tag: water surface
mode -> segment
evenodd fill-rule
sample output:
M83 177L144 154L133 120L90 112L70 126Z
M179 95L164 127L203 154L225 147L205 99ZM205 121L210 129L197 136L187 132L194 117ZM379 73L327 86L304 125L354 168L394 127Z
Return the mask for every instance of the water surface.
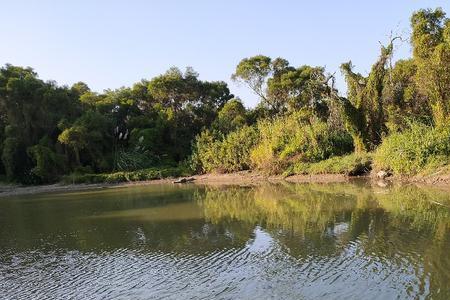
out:
M0 299L289 299L450 299L450 195L444 192L407 186L386 188L376 188L363 184L285 184L254 187L215 187L159 185L16 197L0 199Z

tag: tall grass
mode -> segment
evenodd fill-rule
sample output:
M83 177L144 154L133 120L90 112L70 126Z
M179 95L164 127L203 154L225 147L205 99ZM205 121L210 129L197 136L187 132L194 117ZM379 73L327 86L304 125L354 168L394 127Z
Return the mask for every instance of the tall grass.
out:
M273 120L266 120L258 123L258 128L260 135L260 139L257 145L252 149L250 157L251 157L252 166L256 169L270 173L280 173L294 163L299 162L314 162L326 159L332 156L345 154L351 152L353 146L351 137L346 133L341 131L331 130L327 124L318 120L305 119L302 115L294 114L289 116L280 118Z
M414 123L406 130L400 133L394 133L387 137L375 152L374 159L374 165L376 169L392 170L394 174L415 175L421 173L427 173L449 164L450 146L450 125L435 127Z
M284 175L301 174L342 174L351 176L362 175L371 171L372 166L372 156L368 153L360 153L356 154L355 153L344 156L335 156L328 159L313 163L308 163L300 162L296 163L290 168L285 171Z
M205 131L197 137L194 147L194 151L191 160L194 170L201 172L219 172L223 173L249 169L256 169L263 172L273 174L281 173L288 167L297 162L314 162L326 159L332 156L345 154L351 152L353 147L350 135L345 132L330 129L326 123L318 120L312 120L298 112L288 116L259 121L256 126L245 126L225 136L217 136L209 131Z

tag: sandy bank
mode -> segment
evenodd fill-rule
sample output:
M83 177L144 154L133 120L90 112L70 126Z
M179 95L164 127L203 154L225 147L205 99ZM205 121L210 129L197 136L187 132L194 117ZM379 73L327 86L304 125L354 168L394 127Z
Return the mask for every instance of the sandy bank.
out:
M190 184L208 185L217 186L231 185L252 186L263 184L268 182L273 183L287 182L294 183L335 183L352 181L357 179L370 181L379 186L388 185L392 183L415 184L429 186L436 186L450 191L450 175L439 175L423 177L388 177L385 181L381 181L373 177L368 176L358 177L351 177L341 174L303 175L295 175L287 177L279 176L268 176L258 173L247 171L243 171L229 174L212 174L196 175L189 177L194 179ZM113 184L106 183L96 184L58 184L35 186L24 186L0 184L0 197L17 196L31 194L58 192L65 192L118 187L157 184L173 184L175 179L171 178L157 180L133 182L128 182Z

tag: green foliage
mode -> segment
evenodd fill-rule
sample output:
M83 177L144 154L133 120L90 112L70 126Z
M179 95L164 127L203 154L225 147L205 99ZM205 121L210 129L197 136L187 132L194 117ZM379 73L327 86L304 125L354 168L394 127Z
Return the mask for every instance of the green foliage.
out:
M262 99L260 107L268 111L263 114L277 115L281 115L301 109L307 109L317 116L322 118L326 118L328 113L328 106L324 99L323 95L329 93L330 89L326 82L323 68L319 67L303 66L297 68L290 66L288 61L282 58L277 58L273 60L269 57L261 55L257 55L249 58L242 59L236 68L235 72L232 76L233 80L244 83L256 94Z
M132 131L130 136L129 147L132 152L137 152L144 153L153 159L157 159L161 156L170 151L170 149L165 149L164 133L166 132L164 125L156 125L149 128L143 128L145 129L137 128Z
M79 82L70 87L59 87L53 82L43 82L32 69L7 65L0 69L0 148L3 160L0 166L0 172L8 173L9 180L20 180L30 175L31 181L50 181L66 172L88 166L95 172L111 171L115 169L132 170L162 164L176 164L182 161L190 154L192 140L203 128L210 127L221 109L232 97L226 83L220 81L212 82L198 80L198 75L190 67L183 73L174 67L165 73L150 80L142 80L131 87L105 91L101 93L92 92L85 83ZM60 155L64 156L65 168L51 168L48 163ZM43 137L49 137L46 145L36 146ZM7 127L14 128L14 134L7 134ZM232 126L239 126L240 121L237 117Z
M82 183L86 184L103 183L116 183L127 182L142 181L167 178L172 177L186 176L191 174L182 168L178 167L161 167L159 168L149 168L136 171L129 172L119 171L121 172L110 173L90 174L74 173L67 175L63 177L63 182L70 184L78 184Z
M147 87L148 96L152 103L150 109L159 111L159 116L165 118L164 142L162 150L173 160L178 162L183 160L190 154L192 142L196 135L200 133L203 128L210 127L217 116L217 112L233 97L225 83L221 81L215 82L202 81L198 79L198 74L189 67L183 74L178 68L171 68L166 73L156 77L149 81Z
M347 82L348 92L348 98L338 98L342 105L342 111L346 127L354 139L355 152L361 152L374 149L381 141L386 132L384 105L383 92L386 85L386 77L388 73L386 65L392 55L393 47L393 39L387 47L381 46L381 53L379 58L372 67L371 71L366 78L359 73L352 72L353 67L351 61L340 66Z
M272 62L270 57L265 56L261 55L257 55L249 58L245 58L240 61L236 68L235 72L232 76L232 80L239 81L246 83L250 89L263 99L265 98L265 89L266 81L267 77L271 74L272 70Z
M410 125L410 129L404 131L400 133L394 133L387 137L375 152L374 161L375 168L379 169L390 170L397 174L414 175L426 171L428 167L434 169L449 163L450 151L450 125L435 127L429 126L418 123L414 123Z
M118 151L117 156L117 169L120 171L133 171L148 168L155 165L159 163L158 158L152 155L148 150L134 149L124 150Z
M251 160L254 167L260 170L270 173L280 173L291 164L298 161L307 162L313 162L325 159L335 155L341 155L349 152L352 148L352 142L350 136L344 132L340 131L335 131L329 128L326 123L314 119L310 121L304 113L297 113L286 117L278 118L274 120L266 120L258 122L258 128L260 135L260 139L258 143L251 151Z
M384 106L383 107L386 118L386 126L389 132L396 132L406 129L411 121L429 122L432 115L430 106L426 97L420 93L416 80L417 74L417 65L415 60L411 59L397 61L394 67L390 71L389 76L385 76L385 87L383 91Z
M107 181L103 176L91 174L120 170L108 181L120 181L129 178L150 178L150 175L130 172L162 165L176 166L188 162L196 172L230 172L253 168L270 173L281 173L285 170L308 173L328 172L352 174L368 168L365 151L375 151L377 167L390 169L397 173L414 174L448 165L449 160L447 132L450 116L450 22L442 9L416 11L411 17L413 57L392 63L395 37L385 46L381 47L380 55L366 76L354 71L351 62L342 64L341 68L347 83L347 95L343 98L334 87L334 76L326 74L324 68L305 65L294 67L285 59L259 55L242 59L236 67L231 79L245 84L262 99L255 108L247 110L238 98L234 99L226 83L222 81L202 81L191 67L182 72L175 67L156 77L139 81L132 86L96 93L81 81L69 87L41 80L33 69L9 65L0 68L0 176L6 175L8 180L35 183L50 182L69 172L82 173L93 180ZM347 154L352 147L358 155L333 158Z
M113 132L111 119L97 112L91 111L87 111L74 122L72 126L64 130L58 137L58 142L68 147L74 154L76 167L82 164L89 164L96 169L102 169L103 161L105 158L104 153L108 153L112 148L113 140L111 134Z
M244 126L247 122L246 118L246 110L242 103L239 99L232 99L224 105L222 109L219 111L218 116L212 125L214 129L224 134L227 134L239 128Z
M197 138L194 145L194 151L191 159L192 169L201 172L220 172L218 173L231 172L250 169L250 151L257 141L258 139L258 133L254 127L249 126L245 126L225 136L218 138L213 136L213 134L209 131L202 132Z
M411 42L412 42L414 58L418 68L416 80L421 92L426 95L433 113L433 117L434 123L438 125L447 123L450 113L450 19L445 17L445 12L439 8L434 10L428 9L423 9L416 12L411 16L412 35Z
M64 130L59 136L58 139L59 142L73 149L74 153L75 153L76 161L79 166L80 163L80 156L79 151L85 148L87 144L87 133L86 129L80 126L75 126Z
M39 179L39 183L47 183L56 181L60 177L58 176L64 172L65 165L64 156L56 154L54 151L47 146L42 144L38 144L27 149L27 154L31 157L36 166L31 169L31 173Z
M307 66L305 65L298 68L294 68L289 66L287 61L283 62L278 58L273 62L274 66L274 70L273 77L269 78L267 90L268 96L267 101L271 108L276 112L282 113L291 112L298 110L307 108L317 116L322 118L326 118L328 113L328 106L323 97L329 89L325 82L324 68Z
M1 128L0 140L3 140L2 155L3 167L8 179L22 182L35 181L31 177L36 176L30 171L34 166L27 154L27 148L36 145L43 136L50 136L55 144L55 138L59 131L57 126L62 118L70 122L81 112L77 94L65 87L59 87L53 82L45 82L39 79L34 71L30 68L23 68L7 64L5 67L0 68L0 120Z
M368 173L372 167L372 158L370 154L364 153L354 153L344 156L337 156L321 161L314 163L310 163L298 162L293 165L290 169L288 169L285 175L300 174L342 174L350 176L361 175Z
M24 156L21 150L22 148L19 139L10 137L4 140L3 146L2 157L1 155L3 166L4 166L6 175L8 180L12 181L18 178L19 174L23 173L22 167L22 163L24 163Z

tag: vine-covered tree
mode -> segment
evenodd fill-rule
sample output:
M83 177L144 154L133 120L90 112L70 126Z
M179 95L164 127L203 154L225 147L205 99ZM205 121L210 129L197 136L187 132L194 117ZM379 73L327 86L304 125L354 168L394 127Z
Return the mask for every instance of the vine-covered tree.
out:
M336 97L342 105L342 114L346 128L352 136L354 144L355 152L359 152L371 150L380 143L383 136L388 131L385 123L386 119L384 109L383 92L387 83L385 79L388 73L387 64L392 54L393 48L393 39L386 47L382 45L380 57L372 67L368 76L366 77L359 73L354 73L351 61L341 65L341 70L345 77L347 84L347 97Z
M422 93L427 96L432 110L434 123L440 125L448 122L450 115L450 19L445 17L445 12L439 8L434 10L428 9L416 11L411 18L412 34L413 57L417 68L416 81Z

